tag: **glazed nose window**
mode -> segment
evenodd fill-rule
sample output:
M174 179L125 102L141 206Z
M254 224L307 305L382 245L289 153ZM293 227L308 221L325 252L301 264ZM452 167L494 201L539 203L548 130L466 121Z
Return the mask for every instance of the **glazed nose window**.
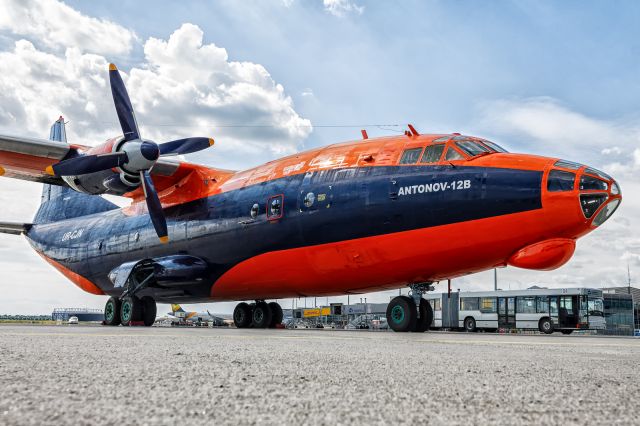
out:
M574 173L565 171L557 170L551 170L548 177L547 182L547 190L550 192L555 192L570 191L574 189L575 175Z
M617 199L612 201L603 208L594 219L592 224L595 226L599 226L607 220L615 211L618 207L621 200Z
M580 197L580 202L585 218L590 219L598 209L607 199L607 195L603 194L581 194Z

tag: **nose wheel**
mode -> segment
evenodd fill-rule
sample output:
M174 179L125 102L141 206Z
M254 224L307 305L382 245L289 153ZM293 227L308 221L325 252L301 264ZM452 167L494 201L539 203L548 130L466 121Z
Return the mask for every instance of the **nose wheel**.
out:
M400 296L393 298L387 307L386 316L389 327L396 332L423 332L429 329L433 320L433 311L430 303L422 297L424 291L431 289L430 284L411 285L412 292L411 296Z

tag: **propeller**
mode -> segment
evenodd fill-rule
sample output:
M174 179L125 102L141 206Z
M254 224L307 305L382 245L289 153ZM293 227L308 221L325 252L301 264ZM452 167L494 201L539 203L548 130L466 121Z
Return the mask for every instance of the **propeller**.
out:
M137 120L127 91L121 76L115 64L109 64L110 85L116 111L124 137L123 142L119 144L117 152L93 155L82 155L62 161L46 169L49 174L57 176L75 176L99 172L110 169L117 168L129 174L135 174L139 175L151 221L161 242L168 242L167 222L163 212L161 203L149 172L159 158L163 156L170 156L194 153L208 148L214 144L214 139L205 137L194 137L179 139L160 144L141 138Z

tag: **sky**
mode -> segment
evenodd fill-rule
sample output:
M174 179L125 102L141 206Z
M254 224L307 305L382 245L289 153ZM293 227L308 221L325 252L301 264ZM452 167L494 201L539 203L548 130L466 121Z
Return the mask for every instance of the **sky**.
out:
M508 268L498 270L500 288L520 289L535 285L553 287L593 287L626 285L628 267L633 281L640 272L640 177L640 3L633 1L604 2L596 1L371 1L363 0L129 1L109 1L3 0L0 4L0 133L47 137L50 124L61 115L65 116L69 142L96 145L120 133L108 86L108 62L119 64L144 136L159 142L188 136L213 136L217 143L212 149L188 156L188 160L223 168L245 169L293 152L360 137L360 129L366 128L371 137L401 133L408 122L424 133L458 132L489 138L514 152L533 153L581 162L605 170L620 182L624 199L615 216L599 229L578 241L576 253L570 263L550 273ZM85 294L42 260L21 237L0 235L0 288L4 297L0 313L50 313L54 307L103 307L106 298ZM0 221L30 222L37 208L42 185L0 177ZM454 289L477 290L494 288L492 270L453 281ZM351 301L388 301L392 291L351 297ZM195 305L186 308L231 312L234 303ZM334 297L329 302L346 302L346 297Z

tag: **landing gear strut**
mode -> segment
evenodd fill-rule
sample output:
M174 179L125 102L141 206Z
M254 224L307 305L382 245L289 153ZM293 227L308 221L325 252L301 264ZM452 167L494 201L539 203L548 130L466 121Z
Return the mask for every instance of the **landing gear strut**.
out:
M429 302L421 297L425 292L432 290L431 283L424 283L422 284L415 284L410 286L411 289L410 296L399 296L392 299L387 308L386 314L387 322L392 329L397 332L424 332L430 327L433 320L433 311Z
M251 327L258 328L274 328L282 322L283 314L281 306L275 302L266 303L265 301L259 300L254 304L250 305L244 302L238 304L234 310L233 317L234 323L237 328L247 328Z
M126 283L126 289L119 298L113 296L109 298L105 306L104 313L104 324L114 326L121 324L127 326L142 322L146 326L150 326L154 324L157 311L156 301L150 296L146 296L139 298L136 294L147 286L153 280L153 270L142 277L138 277L137 274L131 274ZM144 269L141 273L145 273Z

